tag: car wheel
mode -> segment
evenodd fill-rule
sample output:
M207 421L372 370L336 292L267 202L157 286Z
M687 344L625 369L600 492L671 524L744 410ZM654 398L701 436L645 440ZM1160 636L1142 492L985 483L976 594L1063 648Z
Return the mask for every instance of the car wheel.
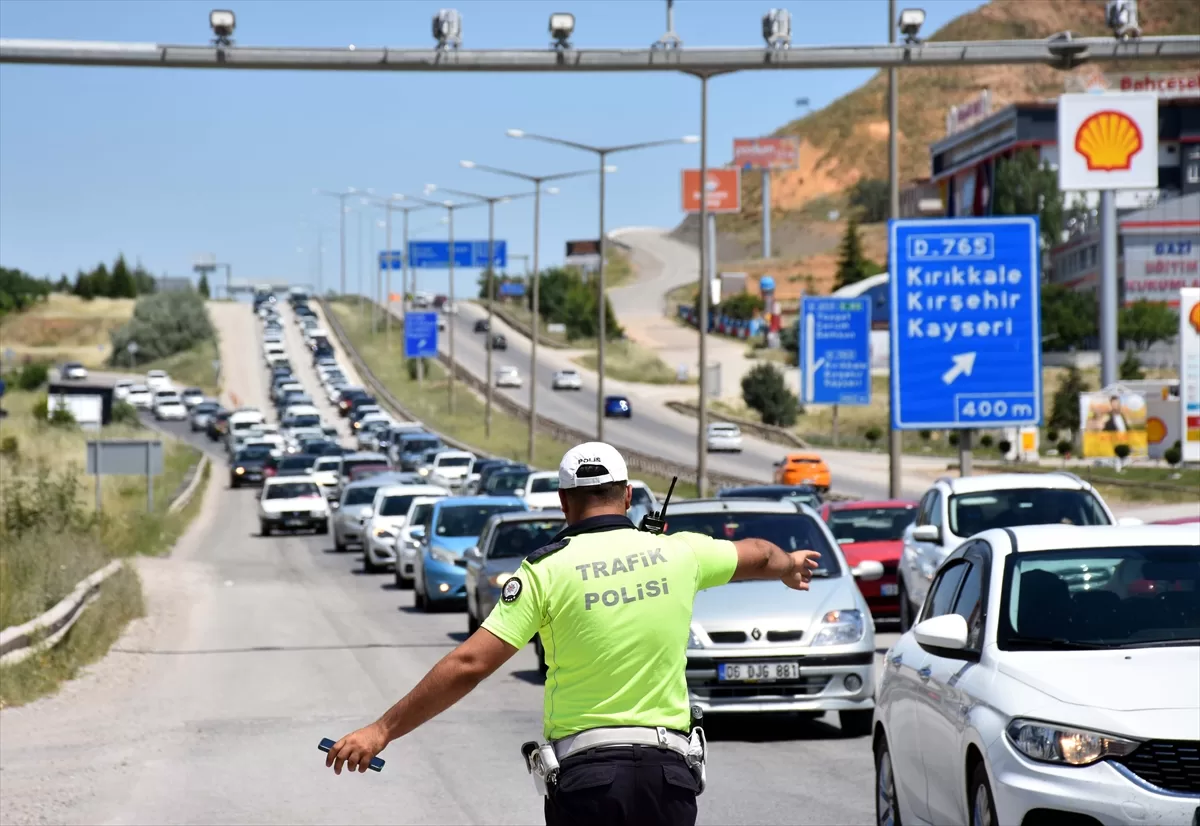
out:
M235 489L240 487L240 483L235 479L230 479L230 488Z
M984 764L981 762L976 765L971 777L970 818L970 826L997 826L997 817L995 811L994 802Z
M327 535L329 531L329 526L327 521L320 525L316 530L316 535Z
M838 712L839 724L843 736L852 737L861 737L871 734L873 712L869 710L843 710Z
M401 572L401 564L397 560L395 574L395 587L399 590L407 590L413 588L413 581L404 577Z
M427 591L422 584L421 588L414 587L416 595L416 607L425 613L432 613L436 608L428 596Z
M886 738L881 738L877 746L875 764L875 809L877 826L902 826L896 798L894 773Z
M912 605L906 587L901 577L898 584L899 614L899 620L901 633L907 632L912 627Z
M265 521L260 521L260 531L262 536L267 537L272 536L272 529L270 525Z
M342 553L347 551L348 547L341 539L340 535L335 531L334 536L335 545L335 549L338 553Z
M363 553L363 569L365 573L372 574L376 573L380 570L379 566L374 563L365 547Z

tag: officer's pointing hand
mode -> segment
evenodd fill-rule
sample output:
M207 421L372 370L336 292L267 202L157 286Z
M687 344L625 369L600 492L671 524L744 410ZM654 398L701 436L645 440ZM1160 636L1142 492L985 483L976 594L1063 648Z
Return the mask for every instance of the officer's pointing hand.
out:
M793 570L781 580L790 588L802 591L808 590L814 571L819 568L820 553L816 551L804 550L789 553L793 561Z
M328 752L326 762L327 767L333 767L336 774L340 776L344 763L351 772L357 771L361 773L368 771L371 760L383 750L388 743L387 735L378 723L373 723L340 739Z

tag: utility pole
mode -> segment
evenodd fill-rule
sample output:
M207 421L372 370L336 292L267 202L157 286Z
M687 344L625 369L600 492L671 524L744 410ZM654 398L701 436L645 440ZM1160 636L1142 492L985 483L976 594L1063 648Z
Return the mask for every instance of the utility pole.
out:
M892 220L900 219L899 192L898 126L898 81L897 70L893 67L888 69L888 111L889 125L888 148L889 188L889 213ZM902 432L890 427L894 418L891 408L896 403L889 371L889 430L888 434L889 456L889 498L900 499L902 492L901 462L902 458ZM888 45L896 43L897 16L895 0L888 0ZM894 272L888 277L896 279L900 275Z

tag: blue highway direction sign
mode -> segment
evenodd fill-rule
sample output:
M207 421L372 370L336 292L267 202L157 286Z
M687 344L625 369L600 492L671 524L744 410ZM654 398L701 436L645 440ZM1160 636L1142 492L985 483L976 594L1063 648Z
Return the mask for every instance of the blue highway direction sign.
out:
M448 269L450 261L449 254L449 243L444 241L409 241L408 251L411 267L425 269ZM487 268L488 242L484 241L456 241L454 245L454 267L459 268ZM507 269L507 252L506 241L496 239L493 243L493 269Z
M398 270L403 268L403 251L397 250L391 251L379 251L379 269L387 269Z
M438 314L434 312L407 312L404 317L405 341L405 358L425 358L438 357Z
M869 405L871 392L870 348L871 304L868 298L806 297L802 303L799 327L801 401L810 404Z
M894 220L889 223L892 428L901 430L990 428L1041 424L1043 415L1040 314L1039 229L1037 217L1024 217Z

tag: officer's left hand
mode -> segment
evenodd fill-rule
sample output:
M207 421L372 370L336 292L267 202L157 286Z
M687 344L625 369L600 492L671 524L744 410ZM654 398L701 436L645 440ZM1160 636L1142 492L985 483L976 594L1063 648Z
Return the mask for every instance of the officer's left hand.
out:
M352 771L366 772L372 759L380 753L388 744L387 734L377 721L342 738L328 751L326 762L327 767L333 767L336 774L340 775L344 764Z
M802 591L807 591L814 572L819 566L820 553L816 551L803 550L789 553L793 561L793 568L792 572L784 576L782 581L790 588Z

